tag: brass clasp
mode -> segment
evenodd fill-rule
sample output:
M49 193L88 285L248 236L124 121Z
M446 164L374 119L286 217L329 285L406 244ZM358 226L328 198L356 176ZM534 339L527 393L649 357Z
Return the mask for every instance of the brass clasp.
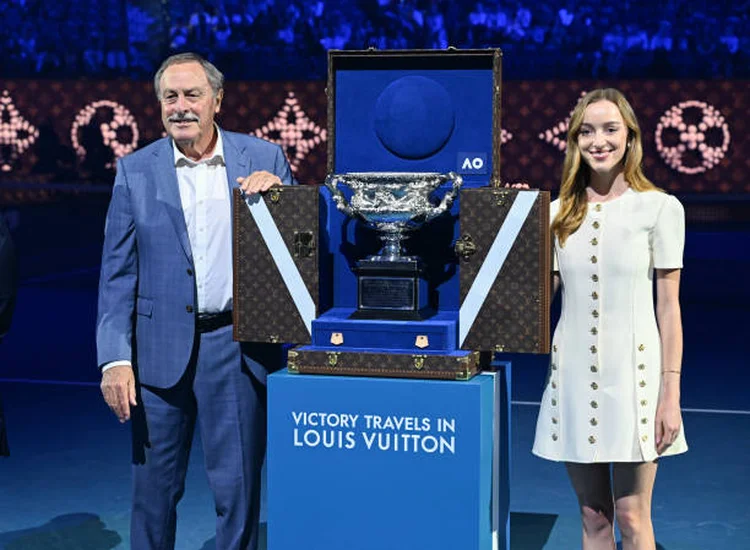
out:
M299 372L298 363L297 365L298 352L294 351L289 351L287 358L287 367L289 371L294 373Z
M509 191L503 187L498 189L493 189L492 192L495 201L495 205L499 207L503 207L506 203L509 195Z
M468 261L471 256L477 252L477 248L470 234L466 233L457 240L454 247L455 254L464 261Z
M311 256L316 247L316 244L314 240L314 235L312 231L295 231L293 240L294 248L294 256L298 258L307 258Z
M281 195L283 188L280 186L275 186L270 188L267 192L269 198L271 202L275 204L280 201Z

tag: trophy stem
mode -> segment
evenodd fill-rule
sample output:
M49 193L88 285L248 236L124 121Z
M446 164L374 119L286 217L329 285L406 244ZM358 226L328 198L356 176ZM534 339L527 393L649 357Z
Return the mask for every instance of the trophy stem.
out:
M402 242L404 237L404 233L381 233L380 236L384 246L379 255L382 260L393 261L400 259L403 251Z

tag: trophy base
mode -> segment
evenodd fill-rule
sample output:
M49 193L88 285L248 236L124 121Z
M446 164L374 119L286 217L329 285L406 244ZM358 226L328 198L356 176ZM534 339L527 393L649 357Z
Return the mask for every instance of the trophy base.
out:
M420 261L415 258L382 259L378 258L368 258L357 263L356 270L358 278L358 308L350 318L356 319L423 320L434 314L427 304L427 281L422 277Z

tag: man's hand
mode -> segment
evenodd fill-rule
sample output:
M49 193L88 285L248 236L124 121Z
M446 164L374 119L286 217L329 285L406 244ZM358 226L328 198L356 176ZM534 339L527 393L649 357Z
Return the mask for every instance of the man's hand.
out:
M137 405L136 399L135 382L133 368L129 365L120 365L106 369L102 375L101 390L105 400L108 405L122 423L127 422L130 418L130 407Z
M266 191L272 187L278 185L283 185L279 177L267 171L257 171L243 178L241 177L237 178L237 182L242 189L247 194L252 194Z

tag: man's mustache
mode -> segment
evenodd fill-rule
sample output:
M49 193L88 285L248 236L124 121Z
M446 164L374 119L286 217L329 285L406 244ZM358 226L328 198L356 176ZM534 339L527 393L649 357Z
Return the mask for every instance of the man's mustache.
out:
M199 122L199 117L193 114L189 113L177 113L169 116L167 120L174 123L183 122Z

